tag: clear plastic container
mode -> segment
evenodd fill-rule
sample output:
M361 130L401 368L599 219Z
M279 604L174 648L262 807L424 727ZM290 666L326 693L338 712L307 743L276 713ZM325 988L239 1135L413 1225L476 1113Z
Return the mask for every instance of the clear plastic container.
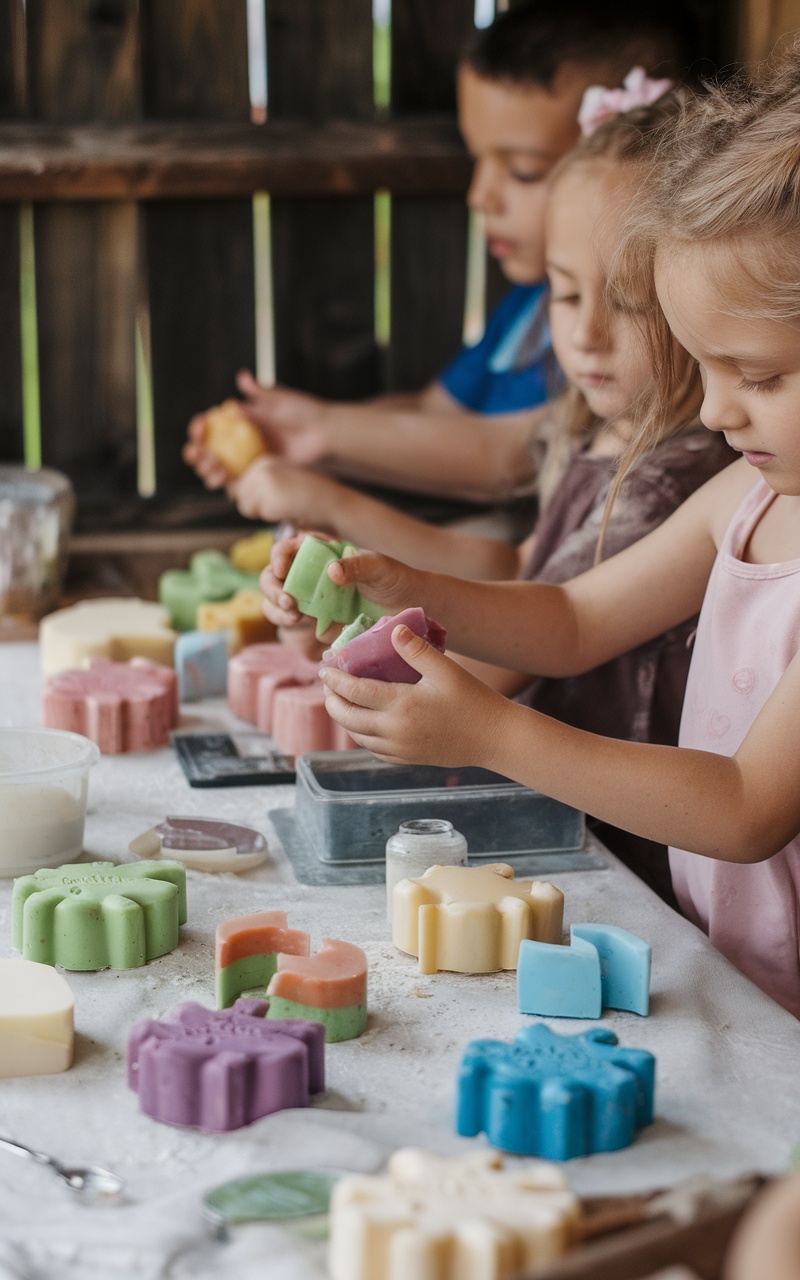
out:
M71 481L64 475L47 467L34 472L19 465L0 465L0 631L21 624L32 624L57 606L66 563L68 543L75 513L75 499Z
M389 838L385 850L386 866L387 916L392 921L392 897L395 884L403 879L420 877L432 865L468 865L468 844L462 833L455 830L451 822L443 819L419 818L409 820L401 824L398 832Z
M583 813L492 772L478 768L447 769L430 766L394 765L381 761L367 751L308 753L297 758L295 823L298 835L310 844L318 858L327 862L384 862L386 842L407 821L421 817L446 819L466 837L471 856L502 854L504 860L522 854L576 850L583 846L585 821Z
M76 733L50 729L0 729L0 878L28 874L42 867L56 866L73 861L82 854L89 770L99 759L99 751L94 742Z

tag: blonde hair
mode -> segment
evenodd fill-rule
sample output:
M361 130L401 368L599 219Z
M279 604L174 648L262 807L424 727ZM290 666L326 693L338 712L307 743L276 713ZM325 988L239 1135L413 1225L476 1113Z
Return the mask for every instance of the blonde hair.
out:
M639 456L663 441L680 383L674 360L674 345L655 292L654 267L657 247L705 245L705 260L725 312L750 319L800 323L800 41L776 62L755 75L742 72L725 84L708 86L703 96L688 96L678 116L659 142L647 183L647 199L637 211L611 271L610 290L644 311L655 376L635 409L636 432L621 456L605 513L604 530L621 484Z
M643 185L661 136L680 112L685 96L683 88L666 94L652 105L639 107L606 121L591 136L584 138L554 166L548 180L552 192L564 175L579 165L590 167L605 163L636 166L641 173ZM546 506L553 494L574 450L582 443L593 438L604 424L592 412L583 394L572 386L559 398L541 435L544 451L538 474L538 491L542 507ZM695 375L681 394L673 396L673 408L661 439L682 433L696 416L701 397L699 382ZM608 294L610 306L621 306L617 290ZM623 303L621 309L631 309Z

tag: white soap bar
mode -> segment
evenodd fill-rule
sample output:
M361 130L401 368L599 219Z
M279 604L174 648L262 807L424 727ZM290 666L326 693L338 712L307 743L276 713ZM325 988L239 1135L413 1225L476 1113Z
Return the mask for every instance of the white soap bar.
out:
M40 624L39 634L42 668L46 675L79 668L90 657L103 657L118 661L127 661L136 657L146 658L162 665L172 666L176 633L169 627L170 613L163 605L134 598L110 598L84 601L46 616Z
M390 1157L386 1175L352 1175L344 1178L333 1187L330 1217L329 1273L333 1280L409 1280L413 1277L434 1277L438 1280L499 1280L538 1271L567 1252L578 1237L580 1206L558 1167L542 1162L522 1164L506 1169L497 1153L481 1151L459 1158L443 1158L422 1150L402 1149Z
M508 864L493 864L479 867L433 866L420 878L403 880L394 886L392 905L393 941L398 948L418 957L420 973L433 973L444 970L467 973L480 973L516 968L521 940L529 939L556 944L562 943L564 893L548 882L514 879L514 871Z
M51 966L21 959L0 959L0 1078L60 1073L72 1065L74 1038L74 1003L72 991L64 978Z

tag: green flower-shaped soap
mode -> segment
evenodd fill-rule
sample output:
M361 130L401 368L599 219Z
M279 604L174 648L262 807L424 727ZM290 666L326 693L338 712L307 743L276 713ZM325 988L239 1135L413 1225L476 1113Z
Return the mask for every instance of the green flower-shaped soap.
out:
M197 608L202 603L229 600L237 591L258 588L259 574L240 571L234 566L227 556L216 550L203 550L192 555L189 570L168 570L159 579L159 601L169 609L172 625L179 630L192 630L196 628Z
M308 535L301 543L284 582L284 589L295 599L299 612L317 619L316 637L321 637L332 623L351 624L361 615L374 622L390 611L362 597L355 586L339 587L331 581L327 573L328 565L356 553L357 549L351 544L334 541L323 541Z
M124 969L140 966L175 949L179 939L179 925L186 922L186 871L180 862L163 860L119 865L109 862L67 864L55 869L43 869L15 880L12 899L13 943L24 958L73 970Z

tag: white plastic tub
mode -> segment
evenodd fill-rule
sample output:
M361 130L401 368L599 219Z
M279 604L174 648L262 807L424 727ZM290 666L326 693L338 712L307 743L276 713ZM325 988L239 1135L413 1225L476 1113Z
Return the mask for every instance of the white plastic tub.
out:
M50 729L0 729L0 878L31 873L41 867L55 866L73 861L82 854L89 771L99 758L98 748L92 741L75 733Z

